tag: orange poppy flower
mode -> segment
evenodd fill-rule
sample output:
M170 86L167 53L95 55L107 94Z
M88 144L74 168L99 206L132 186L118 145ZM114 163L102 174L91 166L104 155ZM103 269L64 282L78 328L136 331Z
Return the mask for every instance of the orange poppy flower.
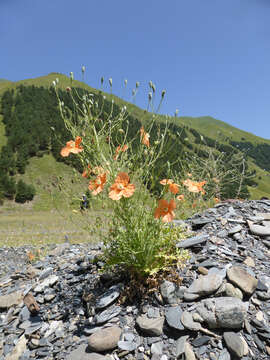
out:
M115 180L115 182L110 188L109 197L113 200L119 200L123 197L128 198L132 196L135 190L135 188L134 184L130 184L130 179L127 173L123 172L119 172Z
M160 185L161 184L165 186L168 185L169 187L169 191L174 194L177 194L179 191L179 186L175 183L174 183L172 179L164 179L160 181Z
M98 175L96 179L89 182L89 187L88 187L91 192L92 190L92 194L95 195L99 194L103 189L106 182L106 173L105 173Z
M108 173L107 169L106 171L102 168L104 167L98 166L97 166L92 169L92 173L96 175L101 175L105 173L105 172Z
M162 199L158 201L158 206L155 210L154 216L155 218L159 218L162 217L162 221L165 222L171 222L175 216L175 214L173 210L176 208L176 204L174 200L172 198L169 203L167 200L163 199Z
M71 153L77 154L83 151L83 147L79 145L82 141L82 138L78 136L77 136L75 140L76 141L71 140L67 142L65 147L63 149L62 147L61 153L60 151L61 156L66 157Z
M116 148L116 152L114 158L114 160L118 160L117 159L119 155L119 152L126 152L128 148L129 147L125 144L126 145L121 146L123 147L119 146Z
M146 145L148 148L150 145L149 140L150 136L149 133L146 133L143 126L142 126L140 130L141 140L142 144Z
M84 170L82 174L82 177L87 178L90 176L91 172L91 168L89 164L88 163L87 169Z
M219 203L220 201L220 199L216 197L214 199L215 203Z
M188 179L184 181L183 180L183 184L189 188L187 189L191 192L195 193L202 192L200 193L205 194L205 192L203 188L202 188L206 183L206 181L198 182L193 181L189 179Z
M188 178L189 177L192 177L192 174L191 173L187 173Z
M176 198L180 201L184 201L184 194L180 194L182 195L178 195Z

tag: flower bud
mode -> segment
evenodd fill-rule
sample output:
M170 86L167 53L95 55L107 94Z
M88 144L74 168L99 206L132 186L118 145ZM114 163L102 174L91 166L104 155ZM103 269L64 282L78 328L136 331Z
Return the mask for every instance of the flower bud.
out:
M125 86L127 86L127 84L128 80L126 78L124 81Z
M149 91L148 96L149 101L153 100L152 99L152 93L150 92Z
M152 86L153 93L155 93L156 89L155 85L153 83Z
M54 81L52 81L52 84L55 88L56 86L56 82Z
M86 69L85 70L85 66L82 66L82 70L81 68L83 74L84 74Z
M112 86L112 78L109 78L109 84L111 88Z
M101 80L101 85L103 85L104 81L104 77L102 75Z
M120 128L118 131L121 133L124 133L124 130Z
M164 98L166 91L164 90L162 90L161 97Z
M137 89L140 85L140 82L136 82L136 87Z
M55 80L58 85L59 82L59 78L56 78Z
M74 80L74 76L73 72L70 72L70 79L73 80Z
M175 112L175 117L177 117L179 112L179 109L176 109Z
M67 92L71 92L71 88L69 87L67 87L66 90Z
M136 92L134 88L132 91L132 96L135 96Z
M152 81L149 81L149 85L150 89L152 89L152 85L153 85Z

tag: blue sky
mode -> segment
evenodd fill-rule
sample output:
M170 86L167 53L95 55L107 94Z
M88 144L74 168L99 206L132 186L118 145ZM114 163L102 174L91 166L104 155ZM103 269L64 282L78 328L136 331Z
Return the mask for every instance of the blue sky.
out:
M135 103L145 109L147 104L148 83L151 79L156 86L158 95L165 88L166 96L161 112L173 115L177 107L181 116L211 116L270 140L270 0L168 0L167 2L159 0L78 0L74 1L68 0L0 0L0 77L14 81L40 76L53 72L68 74L73 71L76 79L81 80L81 65L86 67L85 82L94 87L99 87L101 76L113 79L113 92L130 100L132 90L138 80L141 85ZM128 92L124 94L124 79L128 80Z

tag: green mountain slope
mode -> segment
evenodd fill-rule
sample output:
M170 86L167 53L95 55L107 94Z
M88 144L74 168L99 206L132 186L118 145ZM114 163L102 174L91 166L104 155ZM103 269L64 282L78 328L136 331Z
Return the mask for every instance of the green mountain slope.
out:
M200 117L196 118L188 117L173 117L169 118L158 114L157 118L161 123L167 120L176 126L174 128L180 127L185 130L191 147L194 147L202 141L205 145L205 149L218 145L221 151L224 149L235 149L244 151L248 158L248 163L250 170L256 170L256 176L255 180L258 185L249 187L251 198L259 198L262 196L270 196L270 141L256 136L231 126L219 120L209 117ZM17 91L18 86L29 87L33 86L50 89L54 80L58 78L59 82L57 86L64 91L70 84L70 80L67 76L57 73L51 73L51 74L33 79L29 79L16 82L11 82L6 80L0 81L0 100L7 90L12 90ZM135 118L145 121L150 118L151 114L146 112L133 104L124 101L116 96L107 93L103 93L109 101L113 98L116 104L121 107L125 105ZM50 167L48 159L41 153L35 161L35 172L38 178L39 166L41 173L47 167L49 172ZM7 139L5 127L3 123L3 115L0 113L0 149L7 144ZM82 82L74 80L71 86L84 89L94 94L100 94L99 90L93 88ZM34 182L33 177L27 176L30 171L26 165L26 173L22 177L29 182ZM38 193L40 197L45 196L45 184L38 188ZM58 169L68 178L70 175L67 168L63 167Z

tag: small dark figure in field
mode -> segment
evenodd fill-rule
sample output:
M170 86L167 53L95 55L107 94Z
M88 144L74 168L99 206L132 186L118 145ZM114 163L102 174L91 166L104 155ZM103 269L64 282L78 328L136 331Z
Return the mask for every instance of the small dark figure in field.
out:
M85 211L84 210L89 208L89 200L88 200L86 195L84 193L82 196L82 199L80 203L80 207L81 211Z

